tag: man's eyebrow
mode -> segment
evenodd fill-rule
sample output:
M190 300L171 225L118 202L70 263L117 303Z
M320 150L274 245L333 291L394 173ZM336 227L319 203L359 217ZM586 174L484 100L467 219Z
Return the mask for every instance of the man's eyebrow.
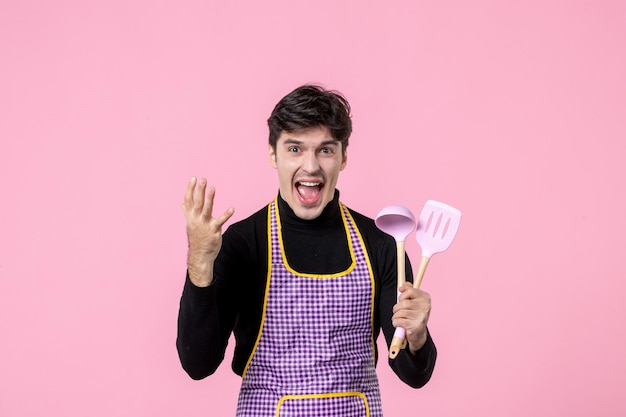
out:
M300 145L304 142L294 139L290 138L286 138L288 139L285 139L284 144L296 144Z
M335 145L337 146L341 143L337 140L331 139L324 141L320 143L320 147L321 146ZM288 138L284 140L284 144L292 144L301 145L304 143L301 141L296 139L290 138Z

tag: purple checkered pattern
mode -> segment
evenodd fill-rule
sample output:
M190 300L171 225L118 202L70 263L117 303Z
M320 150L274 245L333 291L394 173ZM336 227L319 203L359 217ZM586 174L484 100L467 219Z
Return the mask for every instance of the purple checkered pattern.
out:
M372 342L372 313L373 281L370 275L365 254L356 230L346 207L341 206L346 217L356 265L349 273L334 277L322 276L314 277L291 273L284 263L280 245L275 204L270 205L272 269L267 297L267 304L261 336L243 380L239 397L237 415L241 417L288 416L306 417L335 416L347 417L382 416ZM277 415L277 407L282 397L280 411ZM367 402L361 397L357 393L365 395ZM306 396L294 398L285 396Z

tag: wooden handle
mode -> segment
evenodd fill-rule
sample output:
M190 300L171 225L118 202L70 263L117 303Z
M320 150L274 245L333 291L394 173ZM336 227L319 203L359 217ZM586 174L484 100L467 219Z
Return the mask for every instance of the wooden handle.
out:
M398 290L406 281L405 268L405 241L396 241L397 251L397 286ZM389 359L395 359L402 348L403 349L406 345L405 333L404 329L397 328L389 348Z
M422 257L418 272L413 284L414 288L419 289L420 286L425 272L429 262L430 258L426 257Z
M391 343L389 351L389 358L391 359L395 359L402 348L403 344L404 344L405 338L401 338L397 337L394 336Z
M397 286L398 290L406 281L405 272L405 241L396 241L397 251Z

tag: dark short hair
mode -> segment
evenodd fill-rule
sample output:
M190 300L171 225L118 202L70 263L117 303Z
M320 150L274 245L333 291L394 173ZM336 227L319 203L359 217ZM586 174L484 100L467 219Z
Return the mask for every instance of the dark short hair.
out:
M304 85L297 88L281 99L275 107L268 121L269 131L269 143L274 149L278 139L282 132L295 132L317 127L327 127L333 138L342 144L342 150L345 152L352 129L350 106L346 98L340 92L327 90L317 85Z

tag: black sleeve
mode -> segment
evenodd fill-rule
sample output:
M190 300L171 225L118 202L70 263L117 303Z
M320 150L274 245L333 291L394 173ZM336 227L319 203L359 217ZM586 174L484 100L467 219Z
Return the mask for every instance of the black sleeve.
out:
M393 360L389 359L390 366L403 382L414 388L420 388L426 384L431 378L435 363L437 354L436 348L429 332L425 345L414 355L409 352L408 348L401 350L397 357Z
M229 228L223 235L222 247L214 266L214 273L213 282L210 286L202 288L194 285L187 276L181 298L178 319L178 332L176 344L182 367L192 379L202 379L214 373L223 360L228 341L233 330L238 313L236 299L236 283L240 281L239 277L245 274L244 267L247 263L241 252L247 245L243 238Z
M178 322L178 332L176 344L180 361L183 368L192 379L198 380L213 374L223 360L229 336L232 329L233 318L228 315L220 312L220 307L217 286L213 285L203 288L195 286L187 275L180 303Z

